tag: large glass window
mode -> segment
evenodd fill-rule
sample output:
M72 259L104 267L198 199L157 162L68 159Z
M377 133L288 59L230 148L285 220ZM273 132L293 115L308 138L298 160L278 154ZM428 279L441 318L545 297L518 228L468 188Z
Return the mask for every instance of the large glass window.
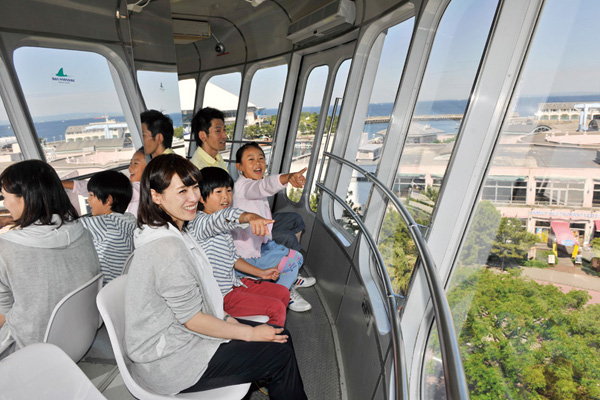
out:
M129 163L134 151L130 133L130 128L126 122L115 87L110 71L108 61L101 55L89 52L46 48L22 47L15 51L14 60L15 68L46 159L63 180ZM84 206L85 202L80 199L79 204Z
M351 63L351 60L345 60L338 69L335 80L332 94L330 104L328 108L328 115L325 127L325 131L322 137L318 155L317 166L321 172L321 176L317 177L322 182L327 169L328 163L327 159L323 160L323 152L332 150L337 128L337 124L344 97L344 93ZM311 210L316 212L319 201L319 193L316 189L316 178L312 183L310 202L310 206Z
M183 132L184 140L186 140L186 154L188 154L187 150L189 145L189 141L195 139L190 136L191 130L191 123L194 113L194 108L196 96L196 79L192 78L179 81L179 91L181 108Z
M417 189L414 194L422 194L435 204L439 189L430 184L432 175L444 176L459 130L476 74L483 52L498 1L494 0L477 1L473 0L453 0L446 9L438 28L421 87L401 158L398 173L413 173L425 176L428 183L423 189ZM425 210L420 207L408 207L417 222L428 226L433 206Z
M327 66L321 66L314 68L310 73L306 85L303 102L296 135L293 157L290 169L291 172L296 172L308 166L311 156L317 127L320 117L321 107L329 69ZM287 185L287 195L289 199L295 202L299 202L303 189L294 189L291 185Z
M395 99L398 89L414 25L414 17L384 30L378 37L373 51L379 51L379 45L382 40L381 55L377 54L378 60L377 71L375 76L367 113L367 118L364 123L355 160L358 165L369 172L375 173L377 168ZM346 195L346 203L362 218L372 187L371 183L360 173L343 165L342 169L351 176ZM345 210L335 219L351 235L356 234L358 228L356 224Z
M420 225L422 233L426 234L450 157L467 103L490 29L498 0L455 0L447 7L438 27L401 158L393 189L412 215L416 223ZM390 207L386 211L382 228L379 234L379 247L384 257L390 278L398 294L405 296L417 256L415 244L408 235L408 229L401 220L397 210Z
M536 184L535 205L551 205L574 206L582 206L583 204L585 180L575 179L576 178L571 179L559 180L555 178L536 178Z
M179 84L178 80L177 73L171 72L145 71L142 70L137 72L138 84L142 93L147 109L154 109L166 114L172 119L174 128L174 136L172 146L178 154L185 156L187 153L187 148L184 144L183 137L184 137L183 130L182 114L180 102Z
M225 115L225 122L228 138L232 140L237 115L237 111L239 100L239 95L241 87L241 73L230 73L212 77L207 83L205 89L202 108L207 107L215 108L222 111ZM231 161L230 152L231 154L231 146L228 142L226 149L220 155L227 161Z
M268 170L267 173L271 168L271 155L274 150L274 144L273 140L278 119L279 107L283 98L284 91L287 72L287 63L279 66L264 68L257 71L253 77L244 122L244 140L263 142L263 149L265 153Z
M22 160L23 158L14 131L13 131L2 99L0 97L0 173L11 164Z
M527 181L522 177L512 177L492 176L487 180L483 189L482 196L482 200L488 200L494 203L501 204L509 204L518 203L522 204L526 203Z
M591 122L589 109L600 99L600 53L589 51L600 36L600 26L593 22L600 13L600 3L588 0L546 0L532 43L493 155L480 200L472 216L448 289L448 298L452 311L472 399L590 399L600 397L600 353L599 306L595 296L600 278L593 260L597 253L593 237L600 214L595 197L594 179L599 176L600 166L594 161L600 148L600 136L588 133ZM499 175L517 180L524 172L528 173L527 205L503 207L484 198L486 190ZM432 361L425 367L424 387L432 393L444 380ZM428 352L437 357L437 339L432 338ZM575 109L580 118L566 120L559 115L571 115Z

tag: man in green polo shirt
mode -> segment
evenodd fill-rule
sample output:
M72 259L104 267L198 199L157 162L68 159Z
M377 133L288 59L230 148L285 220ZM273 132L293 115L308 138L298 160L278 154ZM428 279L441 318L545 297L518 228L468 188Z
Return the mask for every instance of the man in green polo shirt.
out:
M197 146L196 150L192 157L191 162L201 169L205 167L219 167L227 171L227 166L220 154L221 151L225 150L226 146L227 135L224 122L225 117L223 112L213 108L207 107L198 111L192 120L191 127Z

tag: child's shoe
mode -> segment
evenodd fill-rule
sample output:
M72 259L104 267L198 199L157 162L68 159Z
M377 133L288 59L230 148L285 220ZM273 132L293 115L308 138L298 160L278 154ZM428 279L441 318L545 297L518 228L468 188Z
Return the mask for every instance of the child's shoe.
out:
M293 289L300 288L307 288L313 286L316 282L316 278L312 277L305 277L298 275L296 280L293 285Z
M304 312L309 310L312 308L311 304L306 301L293 287L290 291L290 296L289 309L296 312Z

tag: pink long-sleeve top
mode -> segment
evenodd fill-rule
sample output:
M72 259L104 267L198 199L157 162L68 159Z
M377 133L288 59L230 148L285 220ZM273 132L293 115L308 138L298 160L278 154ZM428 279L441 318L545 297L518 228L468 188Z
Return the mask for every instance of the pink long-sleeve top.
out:
M240 175L234 186L233 202L233 206L242 209L247 212L255 213L265 218L272 218L271 212L267 197L272 196L286 187L286 185L280 183L280 175L268 176L260 180L249 179ZM261 256L261 245L272 239L270 234L263 237L257 236L252 233L251 227L239 228L232 231L235 245L239 255L243 258L257 258ZM269 232L272 228L272 224L269 224Z

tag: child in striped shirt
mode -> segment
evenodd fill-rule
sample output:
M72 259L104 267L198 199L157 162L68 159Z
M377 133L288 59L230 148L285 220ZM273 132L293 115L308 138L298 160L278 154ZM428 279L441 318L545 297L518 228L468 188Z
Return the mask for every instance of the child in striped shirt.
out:
M286 287L269 281L279 279L278 268L260 269L248 263L238 255L234 245L231 230L245 223L249 223L254 233L261 236L268 234L267 225L274 222L252 213L248 213L236 208L231 208L233 180L226 171L218 167L206 167L201 170L202 179L199 183L201 196L199 206L202 210L198 212L196 218L187 225L188 233L197 240L208 257L213 269L213 273L224 297L224 309L226 313L238 317L254 315L268 315L270 324L284 326L286 318L286 311L290 298L290 292ZM261 279L245 278L240 279L236 276L234 269Z
M80 218L81 224L91 232L94 245L100 261L101 269L104 275L103 283L106 285L109 281L121 275L125 262L134 249L133 238L133 233L136 226L136 218L131 214L125 212L132 197L132 186L125 174L115 171L108 170L97 173L88 181L87 187L89 192L88 201L93 216Z

